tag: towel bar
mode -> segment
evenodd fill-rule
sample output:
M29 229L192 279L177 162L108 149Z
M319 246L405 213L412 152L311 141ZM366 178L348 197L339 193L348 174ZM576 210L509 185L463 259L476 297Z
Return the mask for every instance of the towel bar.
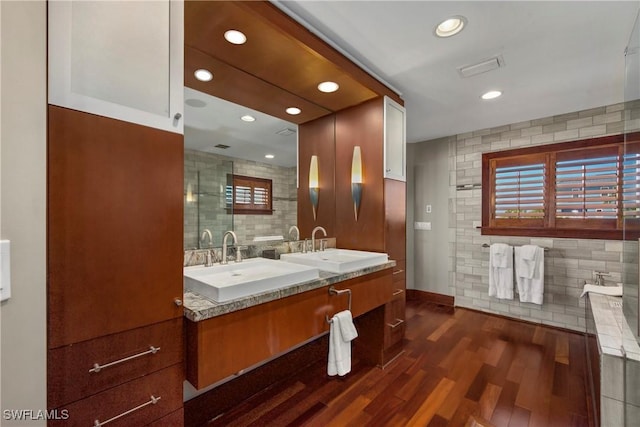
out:
M484 248L490 248L490 245L486 243L483 243L482 246ZM548 252L549 250L549 248L545 247L543 247L544 252Z
M349 311L351 311L352 303L351 305L352 299L352 293L350 289L338 290L333 286L331 286L328 290L330 295L338 295L346 293L348 294L348 307ZM325 314L326 322L330 324L331 322L327 314Z

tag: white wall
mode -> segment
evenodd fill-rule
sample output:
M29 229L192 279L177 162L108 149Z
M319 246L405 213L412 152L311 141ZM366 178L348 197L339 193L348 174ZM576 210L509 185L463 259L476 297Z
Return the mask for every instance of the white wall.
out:
M46 101L46 3L42 1L0 1L1 116L0 121L0 238L11 240L12 298L1 305L1 373L0 384L2 409L25 409L46 410ZM45 421L9 421L1 419L2 426L45 426Z
M408 286L414 289L448 295L454 295L449 279L450 269L445 267L451 263L451 254L449 239L449 186L449 140L444 138L427 143L409 145L409 156L408 203L407 228L409 253L407 270L412 273L408 278ZM432 230L414 230L414 221L431 223ZM431 213L426 212L426 205L431 205Z

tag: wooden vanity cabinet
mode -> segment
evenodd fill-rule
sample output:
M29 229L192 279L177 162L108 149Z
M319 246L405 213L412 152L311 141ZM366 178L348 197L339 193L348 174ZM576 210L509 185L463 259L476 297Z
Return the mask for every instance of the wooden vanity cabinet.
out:
M331 318L335 313L348 308L348 298L346 294L330 295L327 286L258 305L198 322L187 321L187 380L198 389L206 387L254 365L277 356L330 330L325 316ZM393 298L393 289L391 269L387 269L334 284L335 289L352 289L352 314L356 317L383 306ZM355 341L366 341L359 343L367 347L379 347L367 351L380 353L380 343L367 340L370 334L358 328L360 337ZM380 331L381 325L376 325Z
M182 285L183 135L50 105L48 111L48 177L47 254L48 276L48 409L69 410L70 418L62 425L93 425L96 420L103 422L150 401L152 395L161 399L126 415L109 425L145 425L180 410L182 406L182 384L184 376Z

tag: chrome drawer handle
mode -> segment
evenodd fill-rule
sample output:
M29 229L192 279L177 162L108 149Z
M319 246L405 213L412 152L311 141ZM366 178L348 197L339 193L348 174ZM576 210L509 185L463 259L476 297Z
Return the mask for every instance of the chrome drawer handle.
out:
M95 363L89 371L91 373L95 372L96 373L100 372L102 369L118 364L149 354L155 354L160 351L160 347L149 346L149 350L115 361L102 365Z
M402 273L405 270L401 269L398 269L400 270L393 271L392 274L394 275Z
M397 289L397 290L393 292L392 296L396 296L401 294L405 291L402 289Z
M389 326L393 329L405 322L401 319L396 319L396 323L392 324L386 324Z
M98 419L94 420L94 427L100 427L105 425L120 418L130 414L149 405L155 405L161 398L160 396L156 397L152 395L149 401L142 404L138 406L124 412L120 414L105 421L101 422Z

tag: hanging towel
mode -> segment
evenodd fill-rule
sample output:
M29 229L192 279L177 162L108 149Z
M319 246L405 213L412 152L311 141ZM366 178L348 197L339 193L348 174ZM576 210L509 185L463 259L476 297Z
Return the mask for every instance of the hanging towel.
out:
M490 248L489 289L489 296L493 296L502 299L513 299L513 248L508 245L499 243L497 244L492 244Z
M338 313L331 318L329 345L328 363L327 372L329 376L338 375L343 376L351 371L351 341L358 336L357 331L354 325L351 312L346 310Z
M523 245L525 246L515 248L516 279L520 301L533 303L541 305L543 303L544 285L544 249L535 245Z

